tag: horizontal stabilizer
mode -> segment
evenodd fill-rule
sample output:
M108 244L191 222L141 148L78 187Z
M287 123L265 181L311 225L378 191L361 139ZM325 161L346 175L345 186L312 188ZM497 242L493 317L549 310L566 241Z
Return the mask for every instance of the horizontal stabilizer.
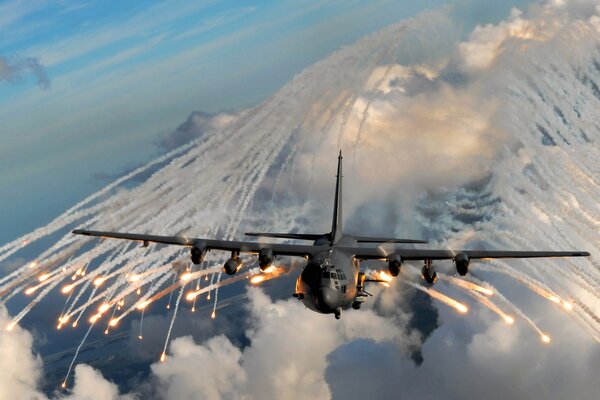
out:
M396 243L419 244L425 244L429 242L425 240L413 239L403 239L393 238L371 237L363 237L359 236L354 238L357 243Z
M282 233L264 233L248 232L244 234L248 236L265 237L277 238L290 239L311 240L314 241L326 235L323 234L304 234Z

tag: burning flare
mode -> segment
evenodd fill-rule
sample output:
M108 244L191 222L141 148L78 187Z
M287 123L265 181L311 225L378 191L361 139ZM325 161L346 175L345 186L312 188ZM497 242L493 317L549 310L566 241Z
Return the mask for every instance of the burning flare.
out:
M266 277L263 275L254 275L250 280L251 283L254 284L258 284L266 280Z
M544 334L541 335L541 340L545 343L550 343L551 339L548 335Z

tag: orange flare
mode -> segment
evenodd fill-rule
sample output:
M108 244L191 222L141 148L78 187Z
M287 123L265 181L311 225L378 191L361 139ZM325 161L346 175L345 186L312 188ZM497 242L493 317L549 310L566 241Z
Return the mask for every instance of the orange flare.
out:
M258 284L262 282L266 279L264 275L254 275L250 280L251 283L254 284Z
M62 291L63 294L67 294L68 293L73 289L74 285L66 285L68 286L64 286L61 291Z
M94 323L101 317L101 314L95 314L95 315L91 317L89 321L93 324Z
M392 281L392 277L389 275L384 271L379 271L378 274L378 278L383 281L388 282Z
M136 307L140 310L141 310L145 309L150 302L149 301L145 301L141 303Z
M40 275L38 279L39 279L40 282L44 282L46 280L50 277L50 274L49 273L45 273L41 275Z
M216 313L214 310L211 315L211 318L214 319L216 318Z
M187 272L183 274L182 275L180 278L181 281L187 281L191 279L192 274L189 272Z
M160 360L160 362L164 362L166 357L166 353L165 355L164 351L161 355Z
M197 294L193 292L191 292L186 295L186 299L189 301L193 301L197 296Z
M541 335L541 340L545 343L550 343L551 339L548 335L544 334Z
M473 282L455 277L450 276L444 279L450 280L454 284L462 288L472 290L483 294L487 296L491 296L495 293L490 288L479 285Z
M457 301L442 293L430 288L424 289L434 298L438 300L455 309L461 313L467 313L468 309L465 305Z

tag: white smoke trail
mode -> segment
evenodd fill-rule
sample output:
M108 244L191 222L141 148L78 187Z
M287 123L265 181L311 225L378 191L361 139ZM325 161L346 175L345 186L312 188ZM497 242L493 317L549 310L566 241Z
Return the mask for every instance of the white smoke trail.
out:
M163 351L161 357L161 361L164 361L164 357L166 353L167 347L168 346L172 331L178 311L180 303L185 287L186 286L182 286L179 291L176 301L174 311L169 326L165 340L165 345L164 343Z
M68 379L72 370L74 364L79 353L85 342L91 331L94 326L93 322L89 327L87 331L79 345L76 350L72 360L70 364L65 377L61 386L62 386L63 389L66 388Z

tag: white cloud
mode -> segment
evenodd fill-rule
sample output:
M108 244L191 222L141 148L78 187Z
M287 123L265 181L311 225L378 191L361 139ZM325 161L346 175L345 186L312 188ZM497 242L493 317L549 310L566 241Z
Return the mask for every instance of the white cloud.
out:
M196 344L190 336L175 338L170 347L171 353L163 363L154 364L151 371L158 379L160 392L165 399L183 399L204 398L210 400L240 398L239 388L246 382L246 374L240 363L242 352L223 336L217 336L200 345Z
M33 338L30 332L22 328L18 325L14 325L9 331L5 328L13 321L4 306L0 304L0 357L0 399L47 400L46 396L38 389L42 371L42 359L33 352ZM131 400L136 398L132 395L120 395L116 385L104 379L101 373L88 365L81 364L75 367L75 385L64 398L59 392L58 398L72 400Z
M170 346L171 352L164 363L153 364L152 370L158 380L161 393L168 399L192 398L197 397L210 399L225 398L237 399L241 398L260 399L295 398L299 396L310 398L330 398L329 388L324 376L328 354L344 343L360 338L368 338L378 342L392 342L400 354L419 341L417 337L407 334L390 320L380 316L369 310L345 313L339 322L330 315L323 315L309 312L296 300L272 302L259 288L249 288L249 306L251 313L251 328L246 332L251 344L242 350L235 348L228 339L222 336L215 337L202 344L197 344L189 337L175 339Z
M75 367L75 383L69 395L63 398L69 400L133 400L135 397L131 395L120 395L118 388L115 384L105 379L100 372L90 366L84 364L80 364Z
M10 331L4 330L12 320L4 306L0 304L0 398L5 399L41 399L46 398L37 390L37 385L42 373L42 363L40 358L32 352L33 339L31 334L17 325L13 327Z

